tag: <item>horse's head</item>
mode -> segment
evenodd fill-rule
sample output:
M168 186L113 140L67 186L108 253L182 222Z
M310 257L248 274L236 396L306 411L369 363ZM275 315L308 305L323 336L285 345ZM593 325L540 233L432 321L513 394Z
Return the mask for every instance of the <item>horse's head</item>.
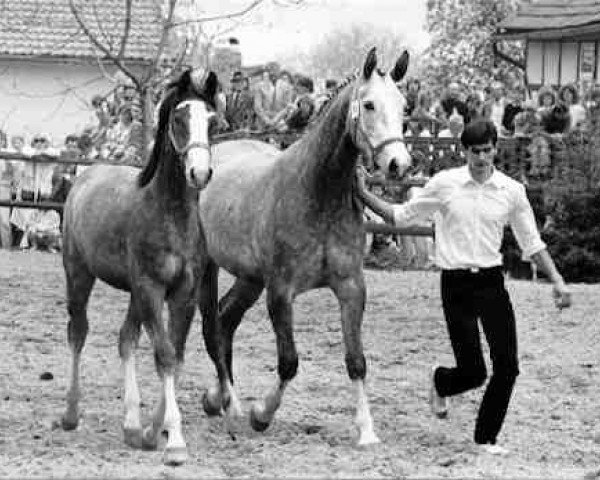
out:
M174 84L175 92L174 106L170 111L168 118L168 136L172 146L182 164L189 187L202 189L206 186L212 175L212 159L210 143L210 134L216 121L215 106L218 85L218 81L214 72L204 73L206 72L197 73L189 70L184 72L178 81Z
M377 63L376 49L372 48L369 52L352 94L348 117L348 128L355 144L363 154L372 159L386 174L403 175L411 164L411 158L404 142L403 133L403 117L406 100L396 85L404 76L408 67L409 55L406 51L399 57L394 67L390 72L386 73L376 69Z

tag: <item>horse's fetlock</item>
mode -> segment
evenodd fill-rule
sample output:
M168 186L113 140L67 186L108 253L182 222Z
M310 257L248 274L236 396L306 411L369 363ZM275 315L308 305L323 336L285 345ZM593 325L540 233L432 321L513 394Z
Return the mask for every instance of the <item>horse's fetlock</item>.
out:
M348 374L351 380L361 380L365 378L366 374L366 363L365 358L363 354L358 355L354 354L347 354L345 358L346 367L347 367Z

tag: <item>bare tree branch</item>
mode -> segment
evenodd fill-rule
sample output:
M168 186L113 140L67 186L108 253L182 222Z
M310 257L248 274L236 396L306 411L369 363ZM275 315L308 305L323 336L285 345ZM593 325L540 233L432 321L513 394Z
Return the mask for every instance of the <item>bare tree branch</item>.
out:
M171 23L172 21L177 0L168 0L168 6L167 15L162 27L161 37L158 43L155 56L152 67L148 72L147 77L144 82L146 83L150 80L152 76L158 69L160 64L160 60L166 45L171 27Z
M196 23L204 23L223 20L228 19L232 19L238 17L244 16L266 0L255 0L242 10L235 12L207 17L195 19L186 20L173 23L168 26L173 27L183 26Z
M121 59L114 56L111 51L104 46L89 29L82 19L74 3L74 0L69 0L70 9L80 27L94 46L106 55L107 59L114 63L125 75L131 79L138 88L140 87L140 83L138 79L125 65ZM177 0L169 0L173 2Z
M118 55L118 58L122 59L124 56L129 36L130 32L131 24L131 18L132 0L126 0L125 16L124 23L124 30Z

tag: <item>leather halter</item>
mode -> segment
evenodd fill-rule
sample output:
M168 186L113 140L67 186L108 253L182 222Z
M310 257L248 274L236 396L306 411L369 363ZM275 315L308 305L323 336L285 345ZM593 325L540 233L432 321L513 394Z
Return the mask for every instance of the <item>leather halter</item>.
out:
M360 133L364 139L369 149L372 158L375 159L386 146L395 143L405 144L405 139L401 136L393 136L382 141L378 145L373 145L363 125L361 113L361 105L358 99L358 88L355 86L350 105L349 114L351 125L351 129L353 133L353 140L355 145L358 146L358 134Z

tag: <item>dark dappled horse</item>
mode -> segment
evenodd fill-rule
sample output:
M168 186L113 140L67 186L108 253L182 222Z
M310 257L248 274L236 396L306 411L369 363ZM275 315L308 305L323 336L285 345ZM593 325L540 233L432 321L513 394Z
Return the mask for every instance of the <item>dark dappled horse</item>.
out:
M156 448L159 433L163 427L169 434L164 456L166 464L180 464L186 459L186 446L181 430L181 419L175 396L175 382L184 357L185 342L197 303L199 281L207 261L204 235L198 219L198 199L200 190L206 186L212 174L211 156L208 133L213 121L217 80L213 72L204 75L187 71L167 89L160 108L158 129L149 161L143 170L125 166L94 165L78 177L65 202L63 232L64 238L63 261L66 275L69 321L68 338L72 354L71 386L67 395L67 408L62 420L63 429L69 430L77 427L79 414L79 372L80 356L88 330L86 311L90 292L97 277L116 288L130 292L129 308L119 336L119 352L122 362L125 383L124 402L125 411L124 430L125 441L135 447ZM135 350L139 340L142 325L153 344L156 367L163 383L162 395L151 424L142 431L140 416L140 400L135 371ZM168 333L163 323L162 311L166 299L169 311Z
M268 310L276 336L279 379L263 400L252 407L250 417L253 428L260 431L267 428L280 404L284 391L297 372L298 360L293 331L292 304L297 295L315 288L330 287L340 303L346 367L356 393L356 421L361 445L377 442L364 385L366 366L361 337L361 327L365 302L365 285L362 266L365 233L362 208L355 200L353 189L358 154L371 155L387 174L391 168L404 173L411 163L402 135L404 99L395 84L404 76L408 63L407 51L400 57L389 75L376 69L377 57L374 49L369 52L361 72L342 85L320 112L315 122L299 140L282 153L268 145L247 140L227 142L216 145L213 151L219 165L211 182L200 198L201 221L205 227L209 255L214 262L207 268L203 281L201 307L204 319L203 331L208 353L215 364L219 381L218 387L209 390L202 401L208 414L217 414L224 410L228 421L242 414L240 404L233 388L232 369L232 343L234 334L244 314L266 289ZM213 313L217 307L216 276L220 266L237 277L234 285L218 303L218 319Z

